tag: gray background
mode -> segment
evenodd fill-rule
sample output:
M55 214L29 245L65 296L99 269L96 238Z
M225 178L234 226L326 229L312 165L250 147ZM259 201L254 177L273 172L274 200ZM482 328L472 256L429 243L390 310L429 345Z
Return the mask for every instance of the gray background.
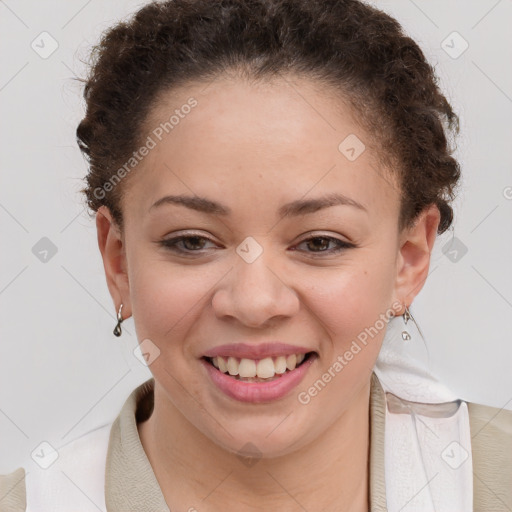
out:
M0 89L1 145L0 225L2 230L0 292L0 474L24 465L30 471L32 451L44 440L57 447L91 429L114 419L128 394L151 374L132 353L137 346L132 320L125 321L123 338L114 338L115 311L105 283L93 220L88 217L79 191L86 168L75 141L75 129L83 113L80 83L72 77L84 75L83 61L103 30L145 2L124 1L74 0L54 2L0 1L1 67ZM455 206L456 221L453 229L438 238L432 256L430 277L411 308L427 340L433 370L463 399L512 409L512 344L510 322L512 315L512 224L511 117L512 113L511 0L409 1L388 0L374 3L397 18L425 52L440 74L440 84L462 119L457 155L464 171L463 185ZM466 40L470 46L458 56ZM48 56L53 44L59 47Z

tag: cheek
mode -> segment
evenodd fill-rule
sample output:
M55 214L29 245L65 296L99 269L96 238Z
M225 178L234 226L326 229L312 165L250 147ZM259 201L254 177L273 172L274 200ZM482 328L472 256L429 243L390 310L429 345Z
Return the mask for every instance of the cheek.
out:
M333 338L345 339L356 334L366 327L374 324L377 319L390 308L391 304L393 288L393 267L389 264L382 261L378 262L365 262L362 257L359 264L348 264L338 269L325 269L323 273L317 272L302 277L303 285L303 299Z
M378 268L368 269L352 267L344 269L337 274L329 273L323 278L318 278L307 288L308 308L318 327L320 356L317 370L306 379L297 391L297 398L300 404L308 405L302 413L311 415L322 414L326 425L334 421L368 382L380 349L391 311L390 306L390 278L381 275Z
M165 335L170 339L177 339L184 326L190 323L197 311L202 307L201 301L204 290L204 283L196 282L192 279L184 276L170 276L153 275L151 271L145 273L147 280L134 282L132 295L133 313L139 339L150 338L156 341L164 341Z
M133 313L137 334L139 340L149 338L159 345L174 340L179 340L194 322L208 304L209 298L207 292L221 276L218 271L213 269L198 272L197 267L173 264L162 259L158 260L153 256L146 258L141 254L138 258L134 258L134 271L130 277L130 291Z
M330 383L327 391L316 401L317 405L328 406L332 396L343 397L350 397L367 381L377 358L386 331L387 323L392 314L397 312L392 309L393 275L392 258L363 258L362 251L358 256L357 264L354 260L334 272L332 268L323 274L317 272L313 279L308 279L304 288L304 298L315 322L320 328L320 376L314 376L302 388L305 392L311 385L322 390L322 385L317 383L318 378Z

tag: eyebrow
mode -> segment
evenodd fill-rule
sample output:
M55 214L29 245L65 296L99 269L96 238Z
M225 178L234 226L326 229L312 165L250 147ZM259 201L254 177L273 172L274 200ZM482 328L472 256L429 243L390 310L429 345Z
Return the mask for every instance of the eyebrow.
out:
M301 199L290 202L282 206L278 210L279 217L291 217L314 213L320 210L328 207L342 205L354 207L363 211L368 212L367 208L360 203L340 193L332 193L321 197L309 199ZM176 195L166 195L155 202L150 208L151 210L165 204L180 205L199 212L223 216L228 216L232 213L231 209L214 201L198 196Z

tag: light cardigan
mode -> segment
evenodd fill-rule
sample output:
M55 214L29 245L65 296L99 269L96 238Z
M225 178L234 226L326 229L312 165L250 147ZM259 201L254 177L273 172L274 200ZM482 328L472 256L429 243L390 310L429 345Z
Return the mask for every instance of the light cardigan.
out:
M137 423L148 418L153 408L154 379L151 378L136 388L128 397L114 422L88 433L60 449L57 461L47 470L26 471L21 467L6 475L0 475L0 512L53 512L99 510L111 512L164 512L169 510L138 435ZM466 402L468 407L472 442L473 472L474 476L473 491L474 512L512 512L512 411ZM373 372L371 380L370 405L369 510L373 512L387 512L384 467L385 394L377 376ZM46 502L50 504L43 508L34 507L31 499L39 504ZM90 480L94 482L94 489L90 487ZM80 474L87 476L80 480Z

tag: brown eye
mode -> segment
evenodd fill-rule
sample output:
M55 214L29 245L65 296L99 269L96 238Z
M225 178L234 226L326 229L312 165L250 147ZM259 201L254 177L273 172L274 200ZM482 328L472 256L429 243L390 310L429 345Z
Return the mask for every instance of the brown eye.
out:
M306 252L314 253L327 254L332 254L337 253L350 248L355 247L355 245L338 239L333 237L325 236L314 236L316 237L311 237L302 241L297 247L301 245L306 245L307 249ZM332 246L333 243L334 248L329 249L330 244Z
M325 237L314 237L305 242L308 246L308 247L315 251L323 252L323 251L328 249L329 244L333 243L333 240Z
M170 250L174 251L178 253L198 253L205 249L205 243L212 241L205 237L197 235L189 235L187 236L180 236L168 239L161 240L160 243L161 245Z
M207 240L203 237L196 236L192 236L190 237L183 237L181 241L183 242L184 246L187 250L191 250L193 251L199 249L203 249L204 247L204 241Z

